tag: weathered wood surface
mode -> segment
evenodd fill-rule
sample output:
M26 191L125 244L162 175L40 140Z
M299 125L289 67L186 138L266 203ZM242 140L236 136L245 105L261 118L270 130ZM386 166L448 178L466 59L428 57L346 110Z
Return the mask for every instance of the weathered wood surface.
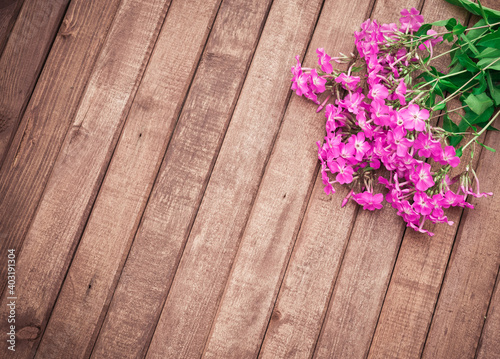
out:
M406 229L390 206L373 213L361 210L352 202L340 209L346 190L338 185L336 195L324 195L314 143L323 137L324 116L314 113L315 104L290 94L290 67L298 54L306 66L315 66L317 46L332 54L354 51L352 33L368 16L381 22L396 22L402 7L418 7L429 22L452 16L465 20L466 13L442 0L354 0L346 3L333 0L207 0L104 1L58 0L47 3L31 0L0 0L0 121L0 208L0 254L6 258L7 249L17 249L17 346L14 354L1 347L0 357L39 358L152 358L179 357L248 358L359 357L380 358L499 358L500 291L499 287L500 245L497 233L500 204L497 197L473 200L476 210L455 209L447 214L456 224L433 226L433 239ZM500 192L495 154L477 149L474 163L484 191ZM499 133L490 133L484 138L488 146L500 148ZM2 308L8 307L4 279L0 283ZM7 331L6 311L1 309L1 331ZM483 5L499 8L495 0L483 0ZM5 279L6 266L1 265L0 274Z

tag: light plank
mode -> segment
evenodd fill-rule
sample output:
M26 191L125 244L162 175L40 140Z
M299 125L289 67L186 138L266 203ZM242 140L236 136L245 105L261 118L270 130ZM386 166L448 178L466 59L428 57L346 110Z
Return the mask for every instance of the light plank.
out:
M131 357L142 357L146 353L177 267L190 228L199 205L228 124L230 120L263 26L270 3L250 1L243 2L230 0L222 3L176 128L166 153L164 161L143 218L97 341L92 356L96 358L107 357L121 357L125 351ZM178 332L177 336L186 339L185 333Z
M415 358L421 355L425 340L453 244L463 209L454 207L446 212L449 219L456 224L452 225L427 223L426 227L436 235L431 239L412 230L407 230L404 236L373 340L368 358ZM426 0L422 13L426 23L454 17L463 23L467 17L467 13L462 9L440 1L432 0ZM446 68L449 58L442 57L433 64L440 70L446 72ZM461 157L466 160L452 173L458 173L464 170L469 158L469 151ZM458 123L461 119L457 113L452 113L451 118ZM449 104L452 108L461 106L460 101L456 100ZM477 165L477 155L473 165Z
M257 357L284 272L287 260L294 243L305 208L318 163L315 142L324 137L324 114L315 114L316 106L311 102L293 95L264 175L229 278L204 354L205 357L217 358L230 357L238 358ZM353 33L369 14L373 4L365 1L359 1L340 4L335 1L325 1L305 61L305 67L317 65L316 48L326 46L332 56L339 52L350 53L354 50ZM350 206L347 212L338 212L338 218L345 226L340 230L339 240L345 240L353 219L354 206ZM324 189L320 188L314 195L320 202L314 208L317 212L308 218L316 224L322 220L316 216L331 210L325 203ZM290 323L289 313L278 308L273 315L273 322ZM289 357L294 354L293 349L286 353L272 353L278 357ZM293 343L307 347L312 351L311 343ZM306 230L317 230L308 224ZM331 221L335 223L335 218L323 217ZM286 63L294 63L292 57ZM311 283L302 283L309 288ZM342 243L337 254L341 253ZM303 357L305 353L295 354ZM314 311L321 308L310 308ZM301 265L302 271L307 270Z
M498 195L487 198L472 199L471 203L475 204L475 209L464 211L455 243L432 322L422 356L424 358L453 357L474 357L497 275L500 262L500 242L498 238L498 233L500 209L500 200ZM496 160L495 154L488 151L482 151L478 166L477 175L480 180L482 191L500 192L499 167L490 165ZM500 135L496 132L488 132L485 142L489 147L500 148Z
M367 355L390 278L399 247L405 228L404 223L391 206L386 203L383 209L373 212L359 210L339 272L315 351L314 356L319 358L334 357L363 357ZM419 1L408 1L402 2L390 0L377 0L371 17L380 23L397 21L403 8L419 7Z
M283 71L283 63L292 63L294 55L303 53L308 42L319 10L320 2L278 0L273 3L241 93L194 224L146 357L152 358L175 357L199 357L202 353L234 257L273 142L277 132L289 94L290 78L288 70Z
M214 0L200 4L196 1L174 2L171 6L133 104L97 199L51 316L37 352L37 357L58 357L85 358L89 356L108 307L122 267L134 236L168 143L193 76L215 16L220 1ZM123 357L123 352L112 353L109 347L105 357ZM197 7L197 16L193 18L190 11Z
M500 352L500 284L499 286L500 277L497 273L497 279L496 288L490 303L483 330L479 344L476 359L496 359Z
M11 139L17 128L23 111L26 106L48 53L65 12L69 0L58 0L47 2L43 2L31 0L26 0L15 23L0 59L0 94L0 152L0 167L6 155ZM12 8L12 15L16 15L16 8L21 5L22 1L16 1L7 9ZM0 51L3 47L1 33L3 23L0 27ZM0 16L0 25L2 20Z
M23 117L9 150L0 172L0 234L2 238L0 245L0 253L7 255L7 249L14 248L19 255L26 234L65 136L77 110L81 96L87 84L90 74L112 21L120 0L103 0L91 2L75 0L70 4L60 29ZM5 276L7 266L0 266L0 275ZM3 290L5 281L0 282L0 294Z
M16 315L16 327L18 332L30 332L30 337L18 339L16 346L16 357L27 357L33 355L44 329L91 208L122 126L128 112L168 7L168 1L145 2L126 1L121 3L102 51L98 58L74 121L65 139L34 219L29 230L16 266L18 305ZM6 305L8 299L3 295L1 304Z

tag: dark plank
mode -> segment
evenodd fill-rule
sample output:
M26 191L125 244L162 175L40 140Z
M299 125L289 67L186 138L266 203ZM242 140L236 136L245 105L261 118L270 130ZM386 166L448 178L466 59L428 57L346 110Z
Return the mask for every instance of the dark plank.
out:
M3 96L0 96L0 167L5 157L13 135L18 127L20 119L29 99L60 24L69 0L58 0L47 2L43 2L32 0L27 0L24 4L0 59L0 92ZM23 2L19 1L19 4L13 4L13 15L15 15L15 7L19 6ZM1 26L0 24L0 50L2 49Z
M94 349L92 357L122 357L124 350L133 357L142 357L146 353L167 295L192 222L198 207L240 92L266 17L270 2L238 1L229 0L222 3L176 128L167 150L166 155L143 218ZM176 337L189 338L185 333L178 332Z
M14 24L18 17L19 12L24 1L25 0L2 0L0 3L0 54L2 54L6 43L14 25Z
M199 357L202 353L222 293L255 195L288 98L290 85L288 71L282 71L283 63L289 63L295 54L303 52L308 41L319 10L320 2L278 0L273 3L247 77L199 210L148 352L148 357ZM237 356L242 353L232 353Z
M431 239L412 230L407 230L404 236L381 313L369 354L369 358L410 358L419 357L423 348L425 340L455 237L463 210L459 207L447 211L448 218L455 223L452 227L445 224L432 225L428 222L427 227L436 235ZM427 0L422 13L426 22L431 22L448 18L454 17L463 23L467 18L467 14L464 10L441 1ZM439 70L446 71L446 63L450 58L440 57L434 64ZM468 161L464 161L453 173L458 173L464 169ZM450 115L454 121L459 122L461 117L456 112ZM451 107L460 107L461 103L457 100L451 102ZM462 158L466 159L470 158L467 150ZM479 156L476 156L475 165Z
M16 266L18 307L16 314L16 326L18 333L29 332L29 337L19 337L16 346L16 357L27 357L33 355L44 329L96 195L122 126L130 107L168 8L169 1L145 2L138 3L132 0L126 0L121 3L101 53L98 58L72 125L65 139L49 180L39 207L29 230ZM61 357L67 354L59 352L57 346L48 348L48 352L40 355L48 357ZM5 305L9 301L4 295L1 302Z
M386 204L383 209L373 212L359 210L335 284L325 319L317 345L314 356L319 358L328 357L363 357L367 355L393 267L405 227L403 222L390 205ZM378 0L371 17L380 23L397 21L403 8L420 7L419 1L411 1ZM386 228L392 228L389 233Z
M316 106L311 102L293 95L288 107L264 175L235 259L204 353L205 357L222 358L230 357L239 358L257 357L266 329L286 266L305 208L318 162L316 149L314 143L324 136L324 113L314 115ZM329 50L350 53L354 50L353 33L371 11L372 3L364 1L356 1L340 4L335 1L326 1L323 5L321 14L306 56L305 65L309 67L317 64L316 48L327 46ZM289 322L288 313L278 311L273 316L273 322ZM279 357L290 357L291 353L280 353ZM293 64L295 59L289 58L285 63ZM307 345L307 343L296 343L296 345ZM287 84L292 78L289 74ZM348 230L350 223L345 223Z
M0 219L0 234L2 238L0 245L0 253L5 256L8 249L15 249L19 255L26 232L34 214L66 133L78 107L81 95L86 85L96 58L99 53L120 0L102 0L90 3L76 0L72 2L66 14L63 26L57 36L38 82L0 172ZM0 266L0 275L5 276L6 266ZM3 290L5 281L1 281L0 294Z
M200 57L219 4L218 0L199 4L193 1L174 2L171 6L132 106L118 144L95 203L92 212L60 293L37 352L38 357L61 357L62 353L71 358L88 357L99 331L118 279L152 187L154 178L158 170ZM109 347L106 357L120 356L123 352L112 353ZM197 16L192 18L190 10L197 6Z
M496 359L500 352L500 284L499 286L500 276L497 274L496 288L491 300L487 314L485 323L479 344L476 359Z
M440 294L423 353L423 358L454 357L474 357L497 275L500 262L500 243L498 232L500 213L500 197L496 195L492 197L475 199L471 201L476 208L471 210L466 209L462 217L456 240ZM489 151L482 151L477 173L483 191L490 191L497 194L500 190L500 183L498 179L500 172L498 166L491 166L498 159ZM489 132L486 136L486 145L495 148L500 148L500 135L495 132Z

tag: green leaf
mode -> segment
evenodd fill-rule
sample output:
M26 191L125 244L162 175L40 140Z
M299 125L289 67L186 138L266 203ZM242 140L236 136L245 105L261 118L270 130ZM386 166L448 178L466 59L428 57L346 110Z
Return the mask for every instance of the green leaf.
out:
M458 125L457 125L452 121L448 115L449 114L447 114L443 116L443 129L449 132L454 133L461 132L459 129Z
M480 72L482 73L478 76L476 76L476 80L477 78L479 82L479 84L473 88L472 93L472 94L477 95L479 95L485 91L487 87L487 83L485 77L484 72Z
M479 6L482 18L489 24L487 16L482 5L480 0L477 0L477 2Z
M432 25L433 24L423 24L415 34L415 36L423 36L427 37L427 35L426 34L429 29L431 29Z
M457 54L456 55L457 60L458 58L459 63L463 65L468 71L473 72L477 72L478 68L478 67L468 56L463 53L459 53Z
M449 18L451 19L437 21L435 22L430 23L430 25L435 26L445 26L447 29L451 31L452 28L457 24L457 20L454 18ZM426 25L425 23L423 26Z
M488 150L492 152L496 152L496 150L476 140L476 144L477 143Z
M480 16L482 15L482 10L481 12L480 6L468 0L445 0L448 2L454 5L456 5L464 8L473 14ZM483 7L484 14L490 19L496 19L500 18L500 11L495 10L485 7Z
M478 28L487 25L485 20L483 19L482 19L472 26L472 28L477 28L479 29L473 29L468 31L466 35L467 38L471 41L475 40L484 34L484 33L489 31L488 28Z
M497 30L483 37L478 43L478 45L500 49L500 29Z
M492 76L490 71L486 71L486 77L488 86L490 93L491 96L496 106L500 106L500 87L494 85L492 80Z
M487 47L487 48L481 51L480 51L478 55L474 56L476 59L491 58L496 58L500 57L500 49L493 48L491 47Z
M480 60L479 60L477 64L478 67L483 70L487 68L487 69L498 70L500 71L500 58L484 58Z
M482 93L477 95L471 94L466 98L464 102L468 105L470 109L478 115L480 115L484 113L488 108L492 108L493 104L493 101L484 93Z
M433 106L433 111L437 111L442 110L446 107L446 102L445 104L444 102L440 104L434 107Z
M456 156L461 157L463 153L463 146L459 148L456 150Z
M467 44L469 49L472 51L475 56L479 55L479 51L477 49L472 43L470 40L468 40L466 36L462 34L460 35L460 39L464 40Z

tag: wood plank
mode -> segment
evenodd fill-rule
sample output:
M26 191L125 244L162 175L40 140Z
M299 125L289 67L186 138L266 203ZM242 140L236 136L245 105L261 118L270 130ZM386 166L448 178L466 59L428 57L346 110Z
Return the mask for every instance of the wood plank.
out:
M4 50L0 59L0 92L3 96L0 96L0 167L5 157L13 135L18 127L22 113L26 106L53 41L70 0L57 0L46 2L27 0L24 4ZM0 36L0 49L2 49L2 40Z
M500 242L498 238L498 228L500 224L500 202L499 195L471 200L476 209L466 209L463 214L456 240L441 291L423 353L423 358L454 357L474 357L484 322L488 304L492 294L500 262ZM491 191L496 194L500 191L499 168L491 165L496 159L495 155L489 151L482 151L477 173L483 191ZM500 135L495 132L488 132L485 142L489 147L500 148Z
M496 288L492 297L489 307L480 341L478 347L476 358L479 359L496 359L500 352L500 279L500 275L497 274Z
M65 16L64 24L56 38L30 101L0 172L0 219L0 233L2 237L0 244L0 253L7 255L7 249L15 249L19 256L23 241L67 131L78 107L82 93L86 86L91 72L117 8L121 0L104 0L92 2L74 0L70 5ZM5 277L6 267L0 265L0 275ZM0 293L3 292L5 281L0 281Z
M24 1L25 0L5 0L0 3L0 56L4 49L6 43L14 25L18 17L19 12Z
M314 356L319 358L326 357L365 357L368 352L394 264L405 228L404 223L391 206L386 203L383 209L373 212L360 210L357 216L333 291L320 335L316 347ZM402 2L390 0L377 0L372 17L380 23L398 21L400 9L413 7L421 8L420 1L408 1ZM392 229L388 233L387 228Z
M219 0L212 0L201 4L197 1L174 2L171 6L132 106L115 152L88 222L37 351L37 357L58 357L85 358L89 356L108 307L126 256L129 250L168 143L199 60L219 5ZM193 18L190 11L197 7L197 16ZM108 349L107 357L112 357Z
M170 1L140 2L125 0L119 8L102 51L97 61L71 128L66 137L52 172L36 215L27 234L23 248L16 265L17 281L16 292L18 299L16 315L16 329L18 333L30 333L24 337L19 334L16 346L16 357L32 356L37 347L77 244L82 232L120 132L155 42ZM8 299L3 295L2 304L6 305Z
M292 63L294 55L303 53L308 42L320 7L320 2L279 0L273 3L249 71L200 207L150 346L147 357L199 357L202 353L222 293L254 198L289 96L290 77L288 71L283 71L283 63Z
M257 357L288 259L296 237L318 164L317 153L314 143L324 136L324 113L314 116L315 104L294 95L290 102L263 178L233 266L230 278L226 286L211 333L204 352L205 357L223 358L230 357L240 358ZM372 8L372 2L360 1L340 4L335 1L326 1L323 5L320 17L304 62L306 67L314 67L317 63L316 49L327 45L331 51L349 53L354 50L354 40L353 33L369 14ZM343 217L346 213L338 213L349 231L354 206L350 206L347 212L351 217ZM274 321L289 322L288 316L279 310L273 315ZM328 206L320 205L318 210L328 210ZM318 194L323 205L325 199L322 194ZM289 354L280 353L278 357L289 357ZM314 221L318 221L318 217L309 217ZM294 59L288 59L289 64Z
M429 223L425 226L436 235L431 239L412 230L406 230L401 246L369 353L369 358L415 358L421 355L425 340L453 244L463 208L450 208L446 213L449 219L455 223L452 227L442 223L435 225ZM453 17L463 23L468 16L464 10L450 5L441 1L426 0L422 13L426 22L432 22ZM450 59L442 57L433 64L441 71L446 71L446 63ZM465 169L467 162L462 162L454 172L458 174ZM451 118L458 123L461 118L457 113L451 113ZM462 106L458 100L454 100L450 104L452 108ZM470 154L467 150L461 158L468 159ZM473 165L477 165L477 155ZM440 47L444 52L448 49Z
M146 353L176 270L188 234L196 213L238 98L264 23L270 2L240 1L229 0L222 4L180 118L168 148L162 167L115 293L92 355L94 357L121 357L124 351L135 357L142 357Z

